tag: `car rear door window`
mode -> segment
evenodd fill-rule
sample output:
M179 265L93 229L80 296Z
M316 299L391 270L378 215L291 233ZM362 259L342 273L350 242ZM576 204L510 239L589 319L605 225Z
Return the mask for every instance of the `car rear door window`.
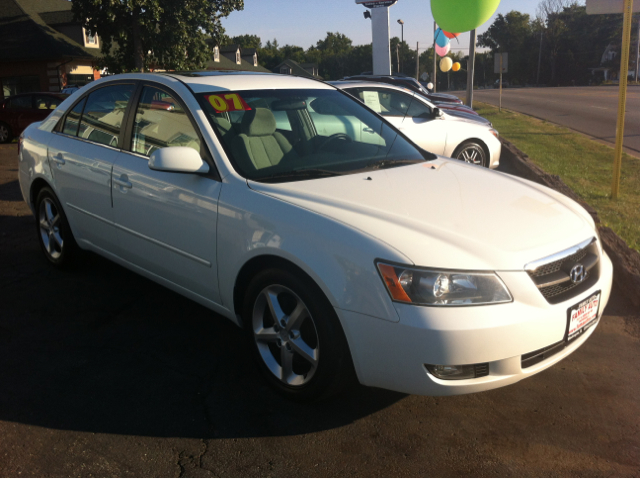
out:
M121 128L126 109L135 89L134 84L120 84L97 89L88 95L77 136L86 139L102 144L117 147L119 141Z
M63 100L59 98L53 96L45 95L35 95L34 98L35 99L34 104L35 108L41 110L53 110L58 107L58 106Z
M200 153L201 149L200 140L196 130L180 103L168 93L155 87L146 86L143 90L136 112L132 140L131 150L136 153L147 156L151 155L155 150L165 147L174 146L184 146L193 148Z
M74 106L72 110L66 116L63 128L63 133L69 135L73 136L77 136L79 123L86 100L86 98L84 98Z
M32 95L26 95L24 96L20 96L12 98L8 103L7 108L14 109L32 109Z

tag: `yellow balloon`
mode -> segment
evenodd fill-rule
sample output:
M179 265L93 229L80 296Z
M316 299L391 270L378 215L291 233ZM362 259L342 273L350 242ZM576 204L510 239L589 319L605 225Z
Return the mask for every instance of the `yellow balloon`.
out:
M445 57L441 59L440 64L440 68L442 72L447 72L451 69L453 65L453 61L449 57Z
M459 71L461 67L461 66L459 62L455 62L452 67L452 70L455 72Z

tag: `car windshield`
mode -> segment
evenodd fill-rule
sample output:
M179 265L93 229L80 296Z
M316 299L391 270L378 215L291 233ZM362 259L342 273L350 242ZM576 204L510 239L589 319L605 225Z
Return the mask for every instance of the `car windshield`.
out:
M430 160L436 157L412 144L381 118L348 95L335 90L317 89L257 90L200 94L199 99L211 123L216 130L235 169L246 179L264 182L284 182L347 174L384 168L390 168Z

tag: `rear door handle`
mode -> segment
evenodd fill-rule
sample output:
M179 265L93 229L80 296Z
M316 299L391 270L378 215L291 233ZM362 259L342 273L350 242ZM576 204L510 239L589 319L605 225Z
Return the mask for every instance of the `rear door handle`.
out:
M374 132L374 130L370 128L364 128L363 131L369 133L373 134Z
M122 177L120 178L114 178L113 181L115 184L123 188L126 188L131 189L132 187L132 183L128 181L126 175L122 175Z
M51 160L58 164L60 166L64 165L66 162L63 157L62 153L58 153L57 155L53 156L51 156Z

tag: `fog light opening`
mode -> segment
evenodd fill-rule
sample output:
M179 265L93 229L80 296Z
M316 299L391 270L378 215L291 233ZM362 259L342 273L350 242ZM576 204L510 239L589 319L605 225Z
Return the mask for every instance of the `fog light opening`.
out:
M456 380L473 379L490 375L489 374L489 363L479 363L481 364L461 365L424 365L428 372L436 378L446 380Z

